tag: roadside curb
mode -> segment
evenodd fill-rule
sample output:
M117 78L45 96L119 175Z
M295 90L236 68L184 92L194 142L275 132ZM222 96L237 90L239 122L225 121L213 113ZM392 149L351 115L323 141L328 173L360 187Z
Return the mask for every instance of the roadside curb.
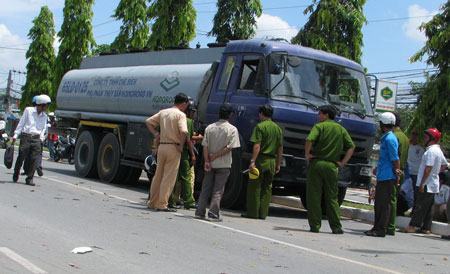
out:
M369 210L354 208L346 206L341 206L341 216L355 220L366 222L372 224L374 219L374 212ZM272 196L272 203L294 208L304 209L299 198L290 196ZM443 223L433 221L431 229L432 233L438 235L450 235L450 225ZM409 225L410 219L409 217L398 216L396 219L396 223L398 228L402 229Z

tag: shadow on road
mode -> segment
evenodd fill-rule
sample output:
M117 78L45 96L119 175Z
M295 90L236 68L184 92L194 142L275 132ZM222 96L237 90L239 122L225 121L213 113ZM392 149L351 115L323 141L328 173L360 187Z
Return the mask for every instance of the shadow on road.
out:
M391 250L385 250L365 249L346 249L349 251L358 253L375 254L410 254L425 255L444 256L448 256L448 254L446 253L432 253L420 251L405 251L397 250L399 251Z
M306 219L307 217L307 212L303 210L281 206L271 204L269 211L269 216L272 217L290 218L301 219Z

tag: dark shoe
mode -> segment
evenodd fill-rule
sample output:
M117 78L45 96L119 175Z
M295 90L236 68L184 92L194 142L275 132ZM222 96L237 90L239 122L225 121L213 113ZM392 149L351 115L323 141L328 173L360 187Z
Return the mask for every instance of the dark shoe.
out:
M177 210L173 208L165 208L161 209L157 208L156 211L159 212L177 212Z
M386 233L386 235L393 236L395 236L395 231L389 230L387 230Z
M222 220L219 215L217 215L211 212L208 212L208 220L210 221L217 222L221 222Z
M199 215L195 214L194 218L204 220L205 219L205 215Z
M44 175L42 169L37 169L37 172L38 176L42 177Z
M242 212L241 217L246 218L252 219L256 219L258 218L254 217L248 215L244 213L243 214Z
M29 181L28 182L27 180L26 185L35 186L35 183L31 180Z
M450 235L442 235L441 238L446 240L450 240Z
M181 207L182 206L171 204L170 205L169 203L168 208L173 209L180 209Z
M332 230L332 234L344 234L343 230L340 228Z
M423 229L422 228L419 232L419 233L428 235L432 233L431 230Z
M17 183L17 182L19 178L19 176L15 174L13 174L13 182L16 183Z
M364 232L365 235L375 237L385 237L386 233L384 233L374 230L371 230Z
M311 228L310 227L310 232L315 233L319 233L319 229Z
M184 205L184 209L188 210L191 209L197 209L197 205L195 204L191 204L193 205Z

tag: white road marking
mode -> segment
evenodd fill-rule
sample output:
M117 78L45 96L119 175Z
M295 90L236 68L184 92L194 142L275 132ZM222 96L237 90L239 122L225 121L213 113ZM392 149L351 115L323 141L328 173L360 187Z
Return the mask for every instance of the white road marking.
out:
M345 262L354 264L368 268L388 273L397 274L402 274L404 273L393 270L370 264L358 261L335 255L325 252L316 250L298 245L293 244L286 242L281 241L264 236L229 227L215 223L203 220L197 219L193 219L199 222L218 227L245 235L276 243L290 247L326 257ZM108 195L107 193L90 188L71 183L57 179L45 176L40 177L46 179L69 186L90 192L98 194L107 196L113 198L135 204L143 204L138 202L131 200L115 195ZM181 216L185 214L179 213L174 213L174 215ZM0 165L1 166L5 167L4 165Z
M207 224L238 233L267 241L276 243L300 250L330 258L345 262L354 264L368 268L388 273L397 274L403 274L401 272L366 263L350 259L344 257L338 256L325 252L316 250L298 245L297 245L260 235L233 228L208 221L199 219L195 219L193 220Z
M26 259L16 253L10 249L6 247L0 247L0 252L2 253L28 270L32 273L40 274L43 273L47 273L47 272L41 269Z

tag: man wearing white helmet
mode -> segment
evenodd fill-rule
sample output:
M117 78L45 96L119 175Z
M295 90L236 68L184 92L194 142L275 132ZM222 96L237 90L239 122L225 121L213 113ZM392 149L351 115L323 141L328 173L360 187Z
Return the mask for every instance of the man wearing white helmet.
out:
M390 112L386 112L380 115L380 129L383 135L380 140L380 146L379 159L376 170L376 175L377 181L375 195L375 218L373 228L365 233L367 236L380 237L385 237L391 209L391 196L394 186L399 184L400 167L400 163L398 151L399 146L397 138L392 131L395 125L395 115Z
M51 102L50 96L45 95L40 95L36 97L35 107L26 107L15 131L12 141L13 145L18 137L20 136L19 154L16 161L14 170L13 179L14 183L18 181L20 170L24 160L29 156L29 167L26 171L27 175L26 180L26 184L34 186L33 178L36 167L36 162L41 152L41 143L45 140L47 128L47 117L46 113L47 107Z

